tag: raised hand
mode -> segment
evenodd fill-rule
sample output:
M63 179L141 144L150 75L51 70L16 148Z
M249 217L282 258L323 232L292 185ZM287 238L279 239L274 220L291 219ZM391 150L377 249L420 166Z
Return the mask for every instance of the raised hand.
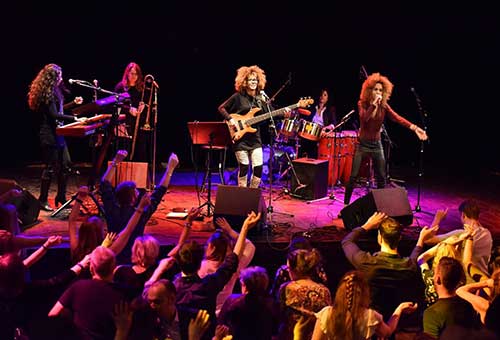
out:
M233 229L232 228L228 221L223 217L217 217L216 220L216 224L222 229L227 232L228 232Z
M261 215L260 211L257 215L254 211L251 211L248 215L243 224L245 226L250 229L251 228L258 222L261 216Z
M86 198L89 192L89 188L86 186L80 186L78 190L77 196L79 199L83 199Z
M232 337L233 336L229 335L229 327L225 325L219 324L216 327L214 339L217 340L232 339Z
M83 97L79 96L78 96L74 98L73 102L78 105L82 104L83 102Z
M192 223L200 214L202 209L201 208L193 207L192 207L188 213L187 220L188 223Z
M101 244L101 246L108 248L110 247L117 238L119 236L114 232L108 232L105 237Z
M375 212L365 223L362 227L366 230L371 230L376 229L379 227L380 223L386 219L387 219L388 215L382 212Z
M172 170L176 168L179 163L179 161L178 157L175 153L171 153L171 154L168 161L168 168Z
M114 162L117 163L121 162L127 157L128 153L126 150L118 150L114 158Z
M197 315L195 319L191 319L188 328L188 335L190 340L196 340L201 339L203 335L206 331L208 328L210 323L209 320L209 315L207 311L202 309L200 310L199 310Z
M58 235L52 235L54 236L50 236L44 244L45 247L49 248L55 245L57 245L61 244L62 240L62 236Z
M149 194L144 194L141 199L138 206L139 209L143 209L143 210L148 207L151 203L151 198Z

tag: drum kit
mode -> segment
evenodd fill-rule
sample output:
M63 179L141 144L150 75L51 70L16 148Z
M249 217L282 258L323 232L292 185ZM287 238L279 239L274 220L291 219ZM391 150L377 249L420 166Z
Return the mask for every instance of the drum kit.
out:
M299 115L311 115L310 111L303 109L292 110L291 116L283 120L278 127L276 138L274 140L274 157L270 160L271 150L270 146L264 146L263 151L263 159L264 163L263 176L263 180L268 181L269 169L273 168L273 175L280 179L288 175L290 166L289 161L298 158L300 146L300 141L299 137L312 141L319 141L323 127L321 124L316 123L305 120ZM270 168L269 165L270 161L274 162Z
M333 186L347 183L350 177L353 158L358 136L357 131L353 130L333 131L326 134L322 133L323 125L303 119L300 115L306 116L310 114L309 110L299 109L293 111L290 117L281 121L274 145L274 157L270 160L271 148L267 145L263 149L264 158L263 180L267 181L269 176L269 168L273 169L273 179L281 179L290 174L289 170L291 166L289 160L293 160L297 158L299 154L300 144L301 138L318 143L318 159L328 159L328 186ZM370 171L369 164L362 163L359 175L369 177L369 174L364 173ZM269 166L271 160L273 164Z

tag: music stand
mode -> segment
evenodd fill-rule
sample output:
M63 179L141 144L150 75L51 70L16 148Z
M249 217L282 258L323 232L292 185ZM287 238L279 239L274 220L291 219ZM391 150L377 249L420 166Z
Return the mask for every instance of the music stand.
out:
M205 207L207 207L207 212L206 216L208 217L212 216L212 212L216 206L211 201L211 163L213 147L225 147L231 143L231 138L227 124L224 122L200 122L197 121L193 122L188 122L188 128L193 145L209 145L207 160L206 170L209 175L208 177L207 194L207 201L198 207L198 209Z

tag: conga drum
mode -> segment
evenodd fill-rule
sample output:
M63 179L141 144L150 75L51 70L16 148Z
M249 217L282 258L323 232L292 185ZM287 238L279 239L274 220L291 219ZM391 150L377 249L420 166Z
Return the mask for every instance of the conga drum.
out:
M349 180L350 174L351 176L353 158L357 142L358 135L357 131L353 130L346 130L342 132L342 136L340 150L340 156L341 160L339 177L342 183L346 184Z
M331 136L325 137L320 138L318 145L318 159L328 159L328 184L333 185L337 182L338 178L339 170L340 169L339 164L340 159L339 156L341 145L342 132L334 132Z

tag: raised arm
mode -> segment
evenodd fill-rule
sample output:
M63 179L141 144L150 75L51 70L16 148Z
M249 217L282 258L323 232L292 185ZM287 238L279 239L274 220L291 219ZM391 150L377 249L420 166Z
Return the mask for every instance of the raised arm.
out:
M488 288L491 289L493 288L493 279L489 279L484 281L468 284L460 287L456 290L456 294L461 298L465 300L471 304L475 310L480 316L482 322L484 325L486 313L491 303L486 299L478 295L479 290Z
M199 216L201 212L201 210L202 209L193 207L188 214L186 222L182 231L179 237L179 239L177 245L169 252L167 256L172 257L176 255L188 237L191 229L192 223L193 222L195 218Z
M108 166L105 172L102 177L102 181L106 181L111 182L112 174L113 176L113 172L112 170L121 162L126 158L128 154L126 150L118 150L113 160Z
M50 236L47 240L40 248L33 252L30 256L23 260L23 264L28 268L41 259L52 246L60 244L62 240L62 236Z
M379 323L376 329L376 334L381 337L388 337L393 334L399 322L400 318L403 313L410 313L414 312L417 308L418 304L411 302L403 302L397 307L391 317L387 323L383 322Z
M179 162L177 155L175 153L171 153L168 163L167 168L159 184L164 187L168 188L173 173L176 167L178 166Z
M258 222L261 216L261 213L256 214L252 211L253 212L249 213L247 217L243 223L243 225L239 234L234 248L234 252L239 258L242 253L244 248L244 247L248 231Z
M119 254L123 250L127 243L131 235L138 223L145 209L149 206L150 202L150 196L146 193L141 199L138 206L130 218L126 226L119 234L116 240L113 242L109 248L116 254Z
M88 195L88 187L82 185L78 190L68 221L68 228L70 243L70 249L72 254L76 248L78 244L77 229L77 221L83 201Z

